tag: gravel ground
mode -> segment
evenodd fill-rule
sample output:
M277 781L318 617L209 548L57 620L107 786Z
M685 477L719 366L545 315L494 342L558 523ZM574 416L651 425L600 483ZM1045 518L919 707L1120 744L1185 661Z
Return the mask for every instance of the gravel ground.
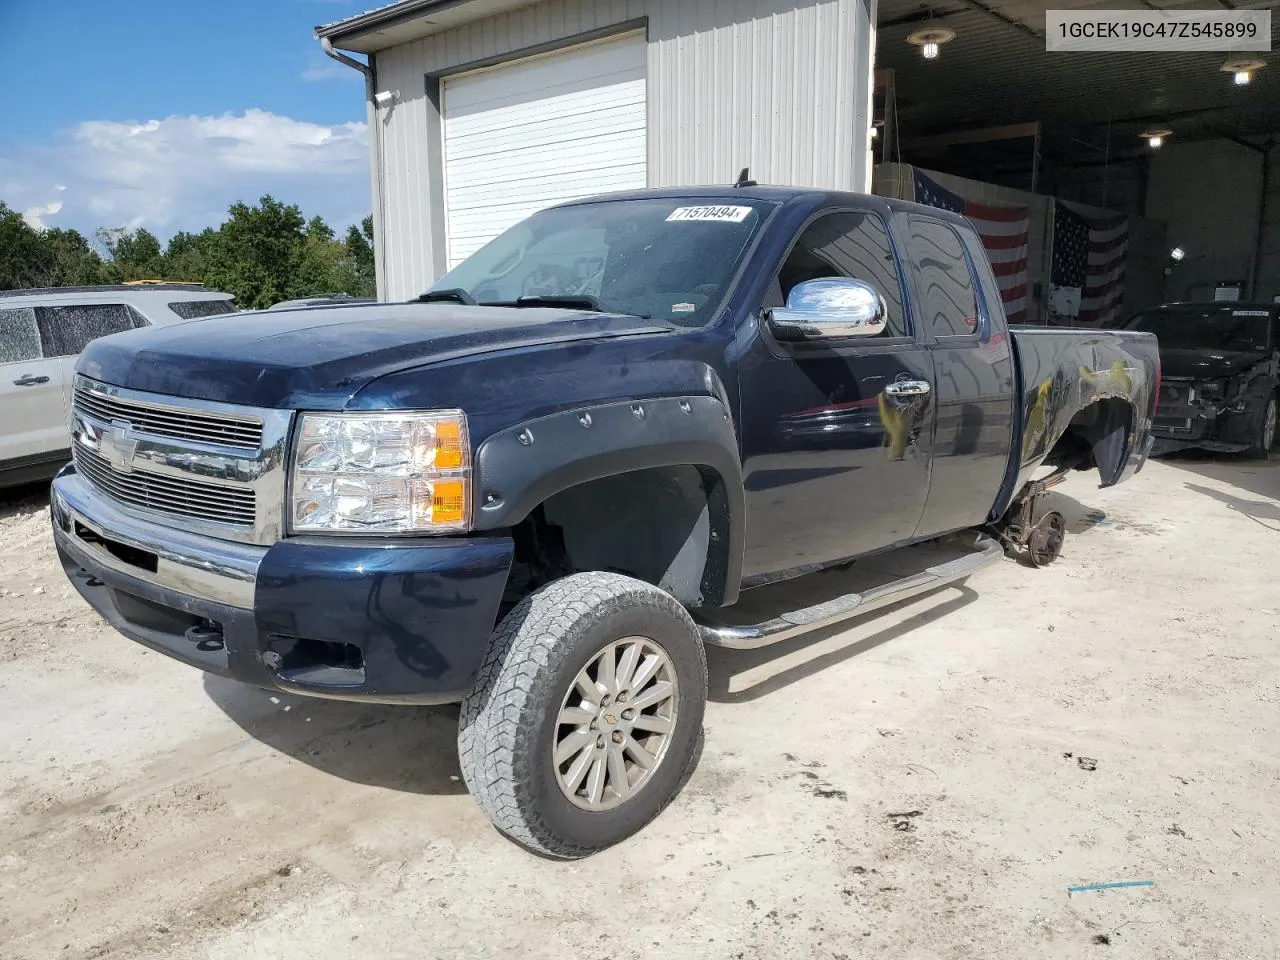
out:
M1037 571L1006 560L956 587L829 632L748 654L711 651L712 687L704 754L689 787L663 816L633 840L588 860L565 864L531 857L497 835L462 788L453 747L456 711L364 706L287 698L209 678L116 636L65 585L47 536L47 499L30 491L0 499L0 957L10 960L107 957L190 958L438 957L631 958L1212 958L1280 957L1280 650L1280 463L1187 458L1153 463L1129 484L1100 492L1081 474L1054 493L1072 529L1059 563ZM1069 885L1130 879L1154 885L1068 896Z

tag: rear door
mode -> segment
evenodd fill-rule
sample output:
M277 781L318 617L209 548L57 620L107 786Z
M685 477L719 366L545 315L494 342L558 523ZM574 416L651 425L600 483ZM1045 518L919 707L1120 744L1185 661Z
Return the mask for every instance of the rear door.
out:
M62 372L58 360L48 355L44 347L35 310L30 307L0 309L0 411L0 465L12 466L18 463L44 460L69 447L68 418Z
M927 504L915 534L918 539L984 524L1003 483L1010 456L1014 422L1015 384L1011 344L998 285L975 233L932 218L913 214L899 218L898 227L905 229L912 277L916 287L917 316L932 359L934 398L937 413L932 444L933 459Z
M834 209L811 219L784 260L763 307L782 306L790 289L803 280L842 276L865 281L882 293L888 308L888 326L879 337L793 343L777 342L761 322L759 339L739 362L744 480L748 518L744 577L758 580L879 550L911 538L923 511L929 478L929 442L933 432L929 354L912 329L906 289L886 224L876 212Z

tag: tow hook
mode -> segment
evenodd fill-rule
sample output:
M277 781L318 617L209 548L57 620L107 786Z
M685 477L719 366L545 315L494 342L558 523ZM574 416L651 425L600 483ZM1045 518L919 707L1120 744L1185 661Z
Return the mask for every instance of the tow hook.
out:
M185 638L196 645L197 649L204 651L215 651L224 649L225 645L222 627L215 622L207 620L190 627L185 631Z

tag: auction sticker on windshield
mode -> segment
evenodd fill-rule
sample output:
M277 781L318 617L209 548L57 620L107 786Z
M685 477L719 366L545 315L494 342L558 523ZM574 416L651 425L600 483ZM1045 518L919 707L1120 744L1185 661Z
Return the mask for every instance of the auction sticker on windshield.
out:
M752 211L752 207L732 205L720 205L718 206L703 206L681 207L676 209L665 219L669 222L702 221L742 223Z

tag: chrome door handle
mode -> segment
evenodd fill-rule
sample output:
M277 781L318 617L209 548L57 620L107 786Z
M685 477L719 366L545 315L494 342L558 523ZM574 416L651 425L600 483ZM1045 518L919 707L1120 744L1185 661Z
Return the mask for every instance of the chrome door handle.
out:
M13 381L14 385L21 386L28 386L48 383L50 378L47 376L36 376L28 375Z
M884 394L891 396L920 396L928 394L932 388L928 382L920 380L900 380L885 385Z

